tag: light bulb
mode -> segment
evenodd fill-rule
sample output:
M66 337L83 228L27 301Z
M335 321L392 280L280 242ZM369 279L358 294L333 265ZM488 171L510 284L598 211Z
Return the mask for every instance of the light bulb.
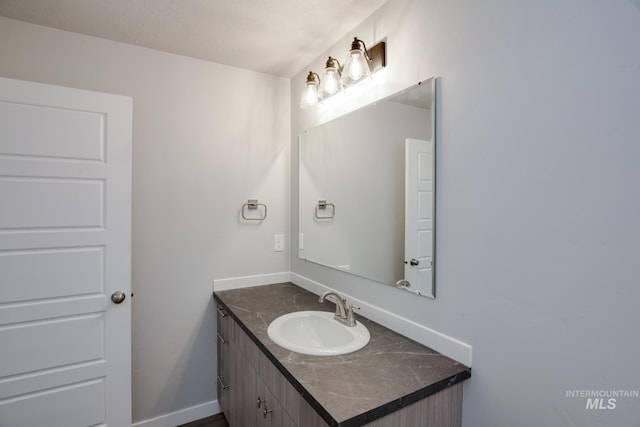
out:
M340 82L337 74L335 70L327 70L324 81L324 92L330 95L337 93L340 87Z
M313 107L318 104L318 97L317 84L314 82L308 82L301 96L300 105L301 108L305 109Z
M362 77L363 73L363 65L362 63L364 58L360 51L351 53L351 60L349 69L347 71L352 80L358 80Z
M319 76L315 72L310 71L306 79L306 86L302 93L299 106L304 109L313 107L318 104L319 100L318 87L320 80Z
M340 71L341 67L339 61L329 56L325 64L324 74L319 87L319 93L322 100L326 99L331 97L342 91L342 84L340 80Z
M364 48L364 43L355 37L342 72L341 82L346 86L354 85L364 80L370 76L370 70L368 62L368 58L366 53L366 48Z
M340 80L340 73L334 68L332 69L326 69L324 77L320 85L320 91L319 91L321 99L326 99L331 97L337 94L342 92L342 84Z

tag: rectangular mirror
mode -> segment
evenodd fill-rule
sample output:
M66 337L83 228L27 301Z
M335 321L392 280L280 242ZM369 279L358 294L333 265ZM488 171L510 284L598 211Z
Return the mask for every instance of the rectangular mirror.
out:
M377 102L304 132L299 138L299 258L397 287L426 297L435 298L434 228L435 217L435 79L431 78Z

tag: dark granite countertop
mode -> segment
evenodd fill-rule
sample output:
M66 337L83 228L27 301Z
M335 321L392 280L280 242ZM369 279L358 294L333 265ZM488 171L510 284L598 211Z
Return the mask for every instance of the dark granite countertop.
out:
M361 316L356 316L369 330L371 337L369 344L359 351L339 356L310 356L289 351L272 342L268 336L267 329L270 323L279 316L294 311L313 310L334 312L334 303L318 303L318 296L291 283L282 283L262 286L214 292L214 297L231 315L256 344L330 426L353 426L369 422L408 405L471 377L469 368L433 350Z

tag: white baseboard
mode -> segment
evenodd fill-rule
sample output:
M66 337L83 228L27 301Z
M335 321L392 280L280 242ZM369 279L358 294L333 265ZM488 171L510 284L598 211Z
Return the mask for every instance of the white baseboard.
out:
M220 413L220 408L218 400L214 400L205 403L187 408L174 412L149 419L133 423L131 427L174 427L194 421Z
M232 289L236 289L254 286L258 286L276 283L290 282L290 272L283 272L258 275L219 279L214 279L213 284L213 291L220 291Z
M340 292L346 298L360 307L359 312L365 317L409 338L435 350L448 357L458 362L470 367L472 360L472 346L420 324L370 304L366 302ZM309 291L319 295L325 291L334 289L315 281L292 272L290 274L290 281L299 286Z

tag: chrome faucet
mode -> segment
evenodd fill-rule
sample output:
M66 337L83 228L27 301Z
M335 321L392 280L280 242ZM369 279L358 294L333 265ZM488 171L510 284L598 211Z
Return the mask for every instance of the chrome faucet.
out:
M347 307L346 304L346 299L342 297L334 291L327 291L322 294L319 299L319 302L323 303L327 297L333 297L336 305L336 309L334 317L335 320L347 326L351 327L356 326L356 322L354 317L353 310L354 308L358 309L360 308L351 304Z

